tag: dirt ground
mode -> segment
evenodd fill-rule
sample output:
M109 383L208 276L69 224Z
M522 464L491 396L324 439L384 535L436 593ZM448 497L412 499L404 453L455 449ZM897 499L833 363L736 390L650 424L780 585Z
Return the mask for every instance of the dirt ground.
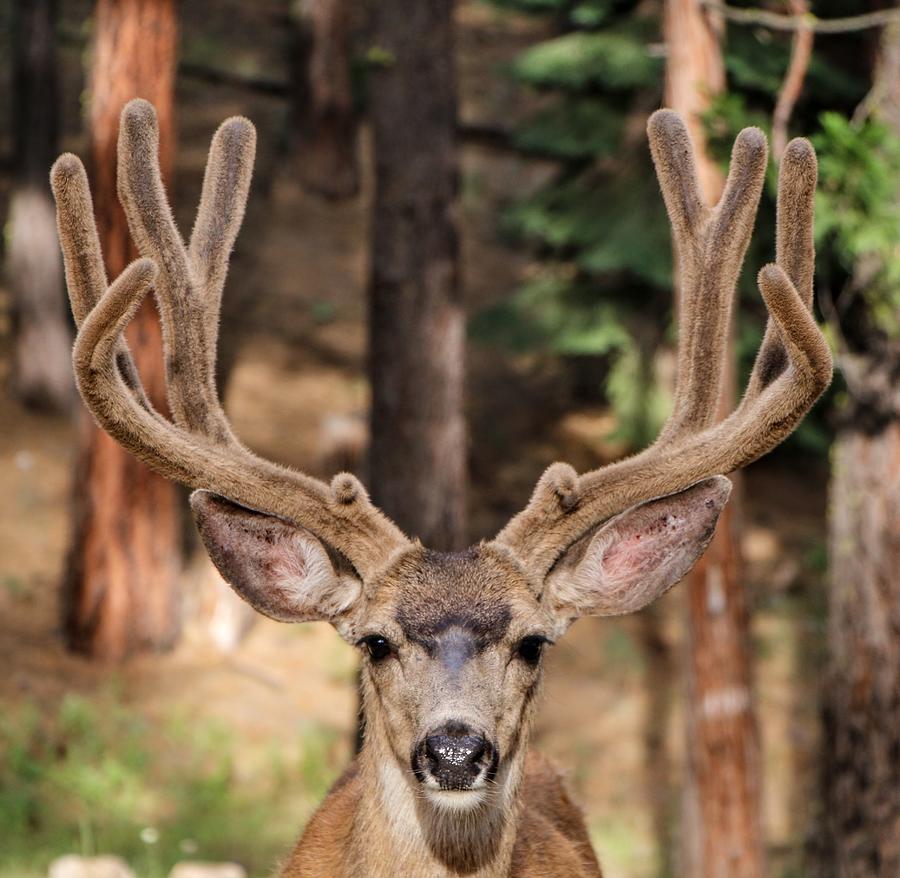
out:
M236 357L225 403L238 432L257 452L325 476L339 457L357 455L365 440L364 315L368 178L361 198L341 204L326 204L306 195L274 151L284 109L277 100L184 80L179 85L179 156L176 211L183 228L189 228L209 136L221 118L236 111L251 116L260 128L260 170L226 292L225 335ZM665 812L677 826L684 731L681 688L682 596L676 588L650 617L580 623L551 655L535 743L567 769L610 877L659 875L653 815ZM825 474L788 456L753 467L745 478L745 576L754 609L757 702L764 745L767 836L780 874L787 874L806 829L817 729L815 679L822 628L820 563L824 534ZM288 627L259 618L234 652L220 651L210 634L210 608L215 594L207 561L196 556L184 572L189 612L184 642L171 654L134 659L114 672L122 699L152 723L180 709L231 728L247 770L310 723L334 730L348 754L354 720L353 651L324 625ZM35 416L0 394L0 701L7 710L27 701L50 714L68 692L106 700L111 670L65 653L59 637L56 596L67 542L67 514L77 426L65 419ZM608 413L567 407L564 382L552 366L539 369L493 350L473 349L471 356L473 480L471 500L473 538L492 533L525 499L542 466L559 455L582 467L615 451L603 442ZM510 155L467 146L463 164L464 278L470 303L484 303L508 292L527 267L526 257L499 243L495 208L537 182L547 170ZM496 117L500 107L518 113L516 91L497 70L534 36L534 24L498 20L479 6L464 4L461 19L462 114L470 120ZM239 40L240 29L268 26L274 3L261 3L251 21L241 3L186 4L185 40L195 48L204 32L231 41L234 66L252 72L266 62ZM644 742L659 732L667 753L648 767ZM65 147L83 151L76 110L71 110ZM650 654L645 643L658 633L667 649ZM66 85L75 106L78 83Z

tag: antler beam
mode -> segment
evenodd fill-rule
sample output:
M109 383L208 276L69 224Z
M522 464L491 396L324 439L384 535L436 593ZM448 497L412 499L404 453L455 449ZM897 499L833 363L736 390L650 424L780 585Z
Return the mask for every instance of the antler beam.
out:
M363 487L350 473L338 474L330 485L257 457L237 440L221 407L215 385L215 362L220 304L229 255L242 220L250 183L255 147L255 130L248 120L236 117L225 121L213 137L196 223L187 249L174 223L161 180L158 162L158 126L152 105L137 99L123 108L118 149L119 194L133 237L143 258L133 262L111 286L107 284L87 179L82 163L71 153L59 157L51 172L70 299L79 330L73 355L77 385L87 406L102 427L126 448L161 474L192 487L210 490L257 511L278 515L309 529L346 557L364 580L375 575L395 553L410 543L400 530L371 504ZM168 397L174 424L160 415L149 402L123 337L124 331L150 287L155 289L163 332Z
M744 397L735 411L721 423L713 424L721 390L734 289L749 241L764 180L767 156L765 136L757 129L744 129L735 142L728 180L720 202L711 210L702 203L688 130L678 113L662 109L651 116L648 125L651 150L671 224L680 277L679 344L675 399L672 413L655 444L633 457L578 476L568 464L554 463L542 476L526 509L513 518L495 540L510 549L539 579L549 570L566 548L603 521L642 501L678 492L709 476L730 473L767 453L792 432L830 382L833 367L829 348L811 313L814 261L813 238L813 203L817 173L815 153L807 140L792 140L784 154L779 175L776 262L761 269L757 281L769 314L768 325Z

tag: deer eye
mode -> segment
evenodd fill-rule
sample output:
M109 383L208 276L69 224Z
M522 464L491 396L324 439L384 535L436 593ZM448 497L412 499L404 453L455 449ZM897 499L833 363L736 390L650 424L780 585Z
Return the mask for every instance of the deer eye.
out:
M391 643L381 635L371 635L364 638L360 641L360 645L364 646L373 662L379 662L388 657L392 651Z
M520 641L516 649L516 655L529 665L534 666L538 663L541 657L544 645L547 641L543 636L533 635L524 638Z

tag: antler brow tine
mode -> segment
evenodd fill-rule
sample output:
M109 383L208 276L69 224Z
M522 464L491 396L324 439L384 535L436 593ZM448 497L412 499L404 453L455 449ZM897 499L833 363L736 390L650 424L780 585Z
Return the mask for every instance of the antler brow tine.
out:
M284 517L312 531L348 559L364 580L377 574L389 557L410 543L400 530L371 504L363 487L348 473L335 480L334 490L323 482L257 457L236 439L219 402L215 386L215 351L220 302L230 253L241 222L249 190L255 146L255 129L245 118L228 119L213 137L200 206L188 250L175 226L162 183L158 163L158 130L154 108L144 100L127 103L122 113L119 142L119 193L133 237L143 257L130 265L108 289L85 171L76 156L64 155L54 165L51 176L70 299L79 329L73 353L77 384L87 406L102 427L123 446L162 474L194 488L211 490L252 509ZM169 399L175 424L163 418L147 400L122 334L151 286L155 290L162 323Z
M680 286L678 367L673 412L655 443L635 456L581 475L570 494L575 503L551 502L546 473L526 508L511 520L496 539L536 571L546 573L568 546L606 519L642 501L681 491L709 476L727 474L767 453L790 434L831 381L831 352L812 315L813 243L813 204L816 181L816 158L811 146L806 140L793 140L785 152L779 173L776 262L760 270L758 284L769 314L768 326L744 396L737 409L722 422L714 423L721 386L727 335L735 286L749 241L766 171L767 143L759 129L744 129L735 141L728 179L720 201L712 210L702 203L688 130L678 114L664 109L651 115L648 126L651 150L672 227Z

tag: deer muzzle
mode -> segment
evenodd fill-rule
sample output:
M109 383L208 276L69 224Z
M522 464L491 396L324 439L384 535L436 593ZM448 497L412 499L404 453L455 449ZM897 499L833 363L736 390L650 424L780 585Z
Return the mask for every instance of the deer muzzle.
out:
M451 721L427 734L414 749L412 760L413 772L421 784L444 791L463 791L479 789L494 778L499 757L497 747L483 735L473 730L465 723Z

